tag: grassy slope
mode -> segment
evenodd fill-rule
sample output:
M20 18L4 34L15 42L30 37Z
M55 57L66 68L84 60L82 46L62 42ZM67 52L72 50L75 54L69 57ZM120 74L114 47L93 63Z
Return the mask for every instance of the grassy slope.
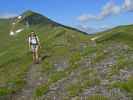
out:
M127 25L125 26L120 26L110 30L100 33L99 33L95 35L99 37L100 38L96 39L97 43L103 44L105 47L110 44L116 43L121 43L128 46L128 50L126 46L125 49L122 50L125 51L123 50L127 51L123 54L120 50L120 54L118 53L116 54L117 60L116 58L117 63L114 65L113 66L108 74L116 75L121 71L119 70L123 70L127 69L132 70L133 63L132 59L133 43L133 25ZM133 97L133 76L129 76L127 80L128 81L117 81L112 83L111 86L111 87L118 88L127 92ZM116 51L111 51L114 52ZM116 45L118 44L114 44ZM129 56L128 54L129 52Z
M28 47L27 43L26 38L28 34L31 30L35 30L37 33L41 41L42 48L40 52L41 52L42 56L46 53L47 54L51 53L50 54L54 52L55 53L51 55L64 55L66 53L70 53L68 50L69 47L64 47L69 44L65 42L68 40L70 45L68 46L72 47L75 46L75 48L78 47L80 41L82 41L85 37L86 39L85 35L72 29L67 28L60 26L52 26L49 24L44 23L40 24L34 23L32 23L36 25L32 25L29 29L24 29L26 30L22 32L15 36L9 36L9 32L11 28L11 21L7 20L0 20L0 29L1 27L0 33L1 37L0 38L0 46L1 44L0 53L0 95L3 95L15 92L21 89L25 83L25 81L24 79L29 66L32 64L32 59L31 55L28 51ZM17 25L23 26L23 22L21 25L21 23ZM55 24L53 21L53 23L48 21L48 23ZM63 53L61 54L60 54L60 50ZM81 40L77 41L77 38ZM61 46L64 46L62 49ZM27 16L31 16L33 15L29 15ZM56 58L55 56L54 60ZM69 37L69 41L68 39Z
M79 73L83 74L81 73L85 71L87 72L82 76L83 75L78 76L72 80L78 80L75 82L68 82L67 85L63 86L65 87L68 94L67 95L74 97L78 95L83 92L86 88L99 85L100 87L101 80L103 80L105 79L104 78L98 79L100 73L96 71L96 64L99 64L105 60L111 58L111 57L115 57L117 62L110 67L112 69L104 76L106 76L105 80L109 80L110 80L110 85L106 86L109 88L110 86L114 88L119 88L122 90L126 91L131 95L132 95L132 91L133 89L131 83L132 85L132 78L130 78L125 82L121 81L117 83L116 79L115 82L116 83L112 83L111 84L113 75L118 75L121 69L122 70L128 69L128 68L132 70L132 67L133 63L132 59L128 59L128 54L132 48L132 42L133 40L131 36L133 31L132 28L133 27L131 24L130 26L126 26L118 27L108 31L94 35L93 37L97 36L101 38L96 39L97 45L95 48L92 42L91 43L89 35L88 38L84 37L83 37L84 42L85 41L87 40L87 44L85 44L85 49L84 47L82 51L80 48L82 47L80 45L79 47L78 43L83 42L83 41L73 43L72 42L74 42L73 39L72 39L71 45L76 47L77 46L77 50L73 53L69 53L72 51L66 52L70 54L69 61L70 65L65 69L63 71L55 72L51 66L51 61L52 57L47 59L45 63L42 65L45 71L43 71L51 74L49 75L48 73L48 82L39 86L36 91L36 95L39 96L49 93L48 91L51 85L55 83L58 83L58 81L63 79L66 77L71 77L69 76L73 73ZM91 72L90 69L88 67L84 69L84 65L80 65L80 62L82 62L87 58L85 57L89 57L92 61L92 65L89 65L89 67L94 67ZM124 51L126 52L122 52L120 49L122 48L123 50L123 45L126 45L130 47ZM107 98L101 95L98 98L97 95L94 95L94 99L96 97L97 99L95 100L99 100L100 97L103 100L106 98L107 100ZM92 54L96 54L97 55L91 58L89 56L94 55ZM108 52L108 48L110 48L113 50L109 51ZM68 50L70 50L70 48L68 45ZM58 50L59 49L54 49L54 51ZM116 55L112 55L113 52ZM119 47L120 44L120 48L118 49L117 48ZM54 73L49 73L52 71ZM44 66L48 66L49 67L44 67ZM67 41L67 45L69 44ZM65 51L65 55L66 57L66 53ZM56 53L58 52L55 53L58 55L60 55ZM77 43L77 45L75 45L76 43ZM66 45L65 49L67 47ZM55 55L54 58L56 58Z
M125 26L120 26L113 29L111 29L107 31L100 33L99 33L96 35L101 37L100 38L96 40L100 42L109 40L113 40L114 39L118 41L126 43L131 46L132 46L133 34L133 25L129 25Z
M41 70L45 73L47 73L49 80L47 84L43 84L38 87L37 86L36 95L40 96L47 92L50 86L63 78L68 77L72 72L76 70L80 70L79 73L83 74L86 70L86 67L83 71L82 66L79 66L79 62L87 56L91 55L96 52L96 57L92 63L97 63L101 61L106 58L106 56L103 51L108 45L113 43L114 41L119 42L123 42L121 43L127 44L132 47L132 43L133 39L132 34L133 30L132 29L133 25L127 26L118 27L109 31L101 33L94 35L95 38L95 36L99 36L101 37L97 39L97 45L96 49L91 43L89 38L93 36L88 36L80 32L68 27L64 27L59 25L43 24L32 25L29 29L27 29L24 31L13 37L10 37L9 34L10 25L9 21L5 20L0 20L1 21L0 28L0 36L1 34L0 41L0 46L1 44L0 53L0 95L4 95L14 93L24 87L25 81L24 79L29 67L32 63L32 59L31 55L28 51L28 48L26 44L26 39L27 35L31 30L35 30L37 33L41 41L42 48L40 52L41 52L41 56L46 55L50 55L50 57L46 58L42 63L41 65L43 69ZM78 82L77 83L73 83L65 87L67 91L70 96L75 96L81 92L87 87L92 85L99 84L99 79L98 79L94 68L92 72L88 69L86 73L77 78ZM61 60L65 60L67 59L69 63L67 68L66 68L61 71L56 71L58 70L54 67L54 64ZM130 84L132 88L131 81L129 79L129 82L124 83L117 83L111 86L123 88L124 89L125 84L131 83ZM79 85L80 80L82 80L83 85ZM89 72L93 75L94 73L94 79L91 78L93 77L89 74ZM90 81L86 81L86 77L88 77L87 79L92 80ZM128 90L129 92L133 90L131 89L132 90ZM94 97L91 98L95 98L95 95ZM72 86L74 85L75 87ZM78 89L76 88L79 87ZM103 98L105 97L100 97Z

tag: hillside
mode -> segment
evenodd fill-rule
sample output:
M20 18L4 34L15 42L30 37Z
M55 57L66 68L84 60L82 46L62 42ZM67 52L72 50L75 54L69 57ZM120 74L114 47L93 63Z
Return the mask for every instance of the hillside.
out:
M113 39L119 41L124 42L128 44L129 44L130 41L130 45L131 44L133 37L132 39L133 35L132 33L133 31L133 25L122 25L124 26L119 26L113 29L100 33L97 34L98 37L98 35L102 37L103 38L100 38L96 41L105 41L109 39Z
M0 53L0 100L46 100L44 99L53 100L132 100L133 96L133 58L133 47L132 43L133 41L132 36L133 30L133 25L116 27L116 28L100 33L93 35L88 35L76 29L59 24L40 14L30 11L28 11L15 18L6 20L0 19L0 46L1 44ZM28 49L26 38L29 32L35 31L40 38L42 47L40 51L41 63L37 65L32 64L32 56ZM92 38L96 38L96 41L91 41ZM22 29L19 33L16 31ZM14 32L14 35L9 33Z

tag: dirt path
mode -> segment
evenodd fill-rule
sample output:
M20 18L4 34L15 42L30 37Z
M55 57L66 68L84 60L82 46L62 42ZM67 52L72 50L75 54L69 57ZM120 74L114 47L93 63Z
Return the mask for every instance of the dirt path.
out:
M36 87L41 84L45 82L46 79L44 74L41 73L41 66L39 65L31 65L31 66L28 73L27 72L26 82L27 82L25 86L22 90L23 91L21 91L13 96L11 100L35 100L33 98L33 94L35 90Z

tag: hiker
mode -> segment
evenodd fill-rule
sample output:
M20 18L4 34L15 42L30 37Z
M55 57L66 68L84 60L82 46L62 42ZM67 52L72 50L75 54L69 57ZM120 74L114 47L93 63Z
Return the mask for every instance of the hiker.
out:
M40 44L39 39L35 32L32 31L30 35L28 36L29 48L32 52L33 54L33 62L35 63L39 63L39 52Z

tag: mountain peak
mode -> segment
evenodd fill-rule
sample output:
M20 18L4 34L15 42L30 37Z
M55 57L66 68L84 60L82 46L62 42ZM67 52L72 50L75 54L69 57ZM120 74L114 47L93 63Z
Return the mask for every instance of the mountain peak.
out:
M25 17L36 16L34 15L39 16L43 16L44 18L44 16L38 13L31 10L28 10L24 12L24 14L23 12L21 16Z
M23 13L35 13L35 11L29 10L28 10Z
M44 25L49 24L54 24L55 26L55 22L51 20L45 16L42 15L38 13L31 10L28 10L26 11L19 16L24 19L21 20L22 23L29 23L29 25L33 25L42 24L46 24Z

